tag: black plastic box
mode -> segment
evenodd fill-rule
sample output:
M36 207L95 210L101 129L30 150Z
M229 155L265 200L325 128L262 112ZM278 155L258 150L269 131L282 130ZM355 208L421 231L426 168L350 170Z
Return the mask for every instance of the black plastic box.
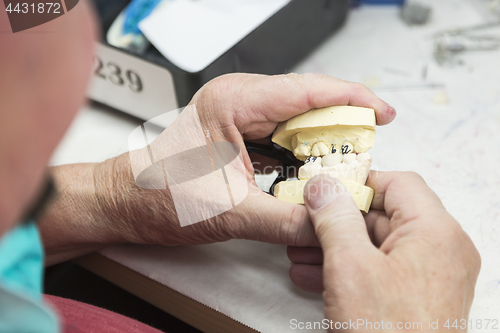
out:
M96 80L107 80L112 83L105 86L101 85L89 94L90 98L142 118L147 119L175 108L185 106L200 87L210 80L220 75L233 72L276 74L286 73L342 25L346 18L349 7L349 0L292 0L285 6L202 71L195 73L189 73L177 67L162 55L154 46L150 46L143 54L134 54L107 44L103 36L100 49L109 48L111 53L106 55L107 59L98 59L96 65ZM175 100L166 106L164 101L151 101L161 94L157 90L154 96L141 96L137 89L136 75L140 78L137 61L145 61L159 67L170 73L175 96ZM126 0L94 0L102 25L104 36L114 20L130 1ZM155 83L149 73L149 89L159 89L153 85L169 86L169 84ZM121 52L119 60L132 63L121 66L118 60L113 59L119 54L115 52ZM119 90L110 86L122 82L123 89ZM113 79L110 75L115 75L119 70L123 78ZM141 82L141 88L146 89L147 82ZM137 100L130 102L126 100L135 98L137 93ZM106 92L107 87L114 91ZM143 104L146 109L140 109ZM128 96L120 94L132 94ZM154 72L151 68L149 72Z

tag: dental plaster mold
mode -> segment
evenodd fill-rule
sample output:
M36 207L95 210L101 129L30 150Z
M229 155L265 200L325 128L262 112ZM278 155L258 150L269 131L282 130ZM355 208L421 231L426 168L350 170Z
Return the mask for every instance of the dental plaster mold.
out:
M278 126L272 137L273 142L293 152L296 158L306 163L299 169L298 176L299 180L279 182L273 192L278 199L293 203L304 204L303 191L306 181L318 174L328 174L340 180L346 187L354 199L359 209L368 213L375 191L365 185L371 166L372 158L367 151L374 146L376 134L376 121L374 109L348 106L333 106L319 109L314 109L292 118Z

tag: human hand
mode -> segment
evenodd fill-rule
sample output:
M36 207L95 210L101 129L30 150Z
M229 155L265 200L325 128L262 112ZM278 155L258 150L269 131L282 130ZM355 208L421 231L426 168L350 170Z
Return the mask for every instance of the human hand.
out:
M124 218L134 217L130 222L138 232L142 242L171 245L208 243L236 238L248 239L301 246L309 246L318 244L305 207L283 202L259 190L254 181L254 168L244 145L244 140L256 140L269 138L279 123L308 110L333 105L353 105L374 108L379 125L387 124L395 117L395 110L362 85L316 74L269 76L242 74L232 74L223 76L211 81L198 91L191 102L171 126L156 139L151 145L155 161L162 160L176 152L184 152L208 142L231 142L240 148L244 175L244 187L248 187L248 196L232 210L198 223L181 228L172 205L172 185L169 181L169 190L156 191L146 190L133 186L126 191L133 196L123 203L129 213ZM187 206L190 201L202 205L214 198L213 187L202 185L183 199ZM194 172L200 166L194 163L182 167ZM199 132L192 130L199 121ZM156 208L144 212L144 206ZM131 154L132 159L141 161L143 157L136 158ZM146 160L149 155L143 151ZM176 206L177 214L180 206Z
M364 218L356 207L350 195L338 180L322 175L311 179L306 186L304 195L307 209L310 215L322 248L288 248L288 254L293 264L290 270L291 280L301 288L312 291L323 291L325 317L334 322L356 322L363 319L364 324L356 328L360 331L370 331L365 322L391 324L394 329L398 323L421 322L423 329L428 329L429 322L439 321L439 330L446 330L443 326L449 318L450 325L458 318L459 327L465 328L473 298L475 284L480 268L480 257L470 238L452 216L446 211L438 197L416 173L372 172L366 184L376 190L371 210Z
M378 125L388 124L395 116L394 109L378 98L364 86L317 74L268 76L245 74L232 74L219 77L209 82L196 93L191 102L170 126L146 148L127 153L99 164L84 164L58 167L52 171L60 194L58 201L51 206L42 227L50 264L112 244L129 243L172 245L212 243L237 238L300 246L319 246L306 207L280 201L258 189L254 180L254 164L245 148L244 140L269 140L278 123L311 109L334 105L349 105L374 108ZM247 197L234 208L216 216L210 215L210 205L216 206L220 203L216 191L217 184L202 183L187 190L182 200L173 200L173 183L162 189L147 189L137 185L137 164L142 172L152 160L162 163L175 153L188 151L192 148L205 146L212 142L228 142L239 146L242 170L236 177L241 187L230 187L235 198L234 189ZM202 222L180 227L179 209L189 213L201 207L209 212ZM179 168L188 175L199 174L201 161L181 162Z

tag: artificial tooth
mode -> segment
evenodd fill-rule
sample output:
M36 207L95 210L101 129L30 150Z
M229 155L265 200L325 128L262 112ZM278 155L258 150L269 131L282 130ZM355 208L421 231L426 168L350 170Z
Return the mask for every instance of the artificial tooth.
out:
M357 158L356 154L345 154L347 155L343 155L343 162L346 164L350 164L357 160L355 159Z
M309 179L308 176L308 171L305 165L299 168L298 177L300 180L304 180Z
M329 148L322 142L318 142L314 144L311 151L311 155L314 156L320 156L327 155L329 152Z
M299 176L298 174L299 179L307 179L311 178L315 175L320 173L321 169L322 162L322 158L320 157L308 157L305 162L306 164L299 168Z
M341 150L343 155L349 154L353 152L353 145L350 143L346 141L342 146Z
M313 162L312 160L313 165L317 166L321 166L322 164L322 157L314 157L312 158Z
M298 145L294 150L294 155L297 156L311 156L310 146L309 145L301 144L302 145Z
M320 157L313 157L309 156L311 157L307 157L305 161L306 164L310 163L313 164L317 164L321 165L322 158Z
M328 167L336 165L342 163L343 159L343 155L338 152L336 152L338 153L325 155L322 159L322 164L324 167Z
M335 172L336 176L336 178L340 179L349 180L355 180L355 171L353 167L353 165L349 165L344 162L335 167L336 168Z
M371 163L372 161L371 155L368 153L361 153L357 155L357 161L361 164L367 163Z

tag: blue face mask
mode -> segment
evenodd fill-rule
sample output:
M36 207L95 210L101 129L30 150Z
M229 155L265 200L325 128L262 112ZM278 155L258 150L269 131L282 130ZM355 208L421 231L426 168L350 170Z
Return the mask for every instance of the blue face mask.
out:
M0 332L59 332L59 326L56 316L42 304L42 288L44 255L39 232L34 222L31 221L18 226L4 235L0 240Z

